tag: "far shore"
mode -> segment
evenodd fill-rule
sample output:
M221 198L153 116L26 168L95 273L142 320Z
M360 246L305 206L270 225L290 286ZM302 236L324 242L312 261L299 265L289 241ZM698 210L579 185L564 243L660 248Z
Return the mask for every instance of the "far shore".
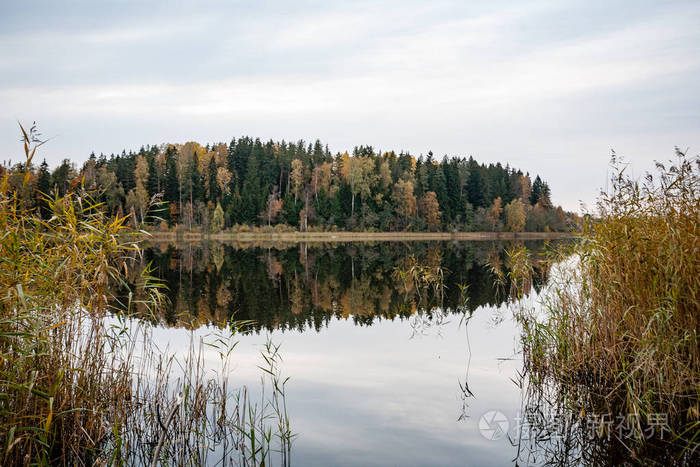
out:
M149 233L149 240L160 242L204 241L210 240L225 242L259 242L263 241L296 243L303 242L391 242L414 241L476 241L521 240L550 240L572 238L576 235L571 232L348 232L344 231L332 232L235 232L206 233L186 231L180 231L164 232L158 231Z

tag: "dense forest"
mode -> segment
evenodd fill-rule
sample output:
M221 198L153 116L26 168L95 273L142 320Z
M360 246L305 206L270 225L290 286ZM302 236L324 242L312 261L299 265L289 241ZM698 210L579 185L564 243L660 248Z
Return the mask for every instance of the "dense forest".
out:
M415 231L560 231L572 228L577 222L576 216L552 205L549 185L538 176L532 180L529 174L500 164L480 164L472 158L443 157L440 161L432 155L416 157L406 153L376 152L369 146L356 147L352 153L333 154L318 139L314 144L278 142L243 137L230 142L203 146L195 142L147 146L136 152L97 156L93 153L79 170L68 158L52 171L44 160L39 166L31 166L29 183L24 184L25 164L3 164L0 171L10 171L9 179L28 207L37 207L44 216L50 216L46 195L61 195L78 190L90 190L112 215L130 215L134 225L149 230L175 227L215 232L232 227L236 230L257 226L267 229L382 231L410 230Z

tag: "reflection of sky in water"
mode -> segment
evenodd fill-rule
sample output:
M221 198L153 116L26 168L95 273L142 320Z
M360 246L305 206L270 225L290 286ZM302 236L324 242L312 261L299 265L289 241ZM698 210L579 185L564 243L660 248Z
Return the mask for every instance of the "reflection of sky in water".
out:
M293 431L298 434L291 450L294 465L509 465L517 454L507 438L496 441L488 441L479 434L477 426L480 415L490 410L501 410L512 420L519 408L520 391L511 380L521 364L520 360L498 360L513 357L518 332L508 309L483 307L476 310L467 327L472 352L468 382L475 397L468 399L467 420L457 421L463 409L459 382L464 382L468 357L467 336L458 314L449 315L439 329L430 327L415 335L410 320L377 321L371 326L356 326L351 321L334 318L320 332L276 331L270 334L273 342L281 344L283 375L291 377L287 387L287 400ZM259 355L267 335L239 335L240 342L233 354L232 382L234 386L246 385L253 390L259 387L261 372L256 366L262 364ZM182 329L158 328L153 333L159 346L168 342L173 351L189 343L188 332ZM214 351L206 350L207 368L220 368L219 357ZM209 331L202 327L196 334L205 335ZM495 326L498 317L505 318Z

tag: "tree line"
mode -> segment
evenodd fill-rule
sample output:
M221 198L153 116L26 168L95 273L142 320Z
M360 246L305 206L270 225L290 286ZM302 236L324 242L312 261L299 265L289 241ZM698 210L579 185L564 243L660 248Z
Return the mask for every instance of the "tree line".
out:
M135 226L148 229L178 226L217 232L229 227L254 226L307 230L436 231L559 231L569 229L577 223L576 216L552 205L550 187L538 175L533 180L527 172L499 164L481 164L472 158L444 157L438 161L430 151L426 156L376 151L370 146L355 147L353 151L333 154L320 142L277 142L243 137L226 143L201 145L195 142L146 146L135 152L96 156L93 152L80 169L67 158L52 171L46 162L29 166L29 183L23 183L27 170L25 164L2 164L0 170L9 172L9 180L27 206L38 208L43 216L51 216L45 195L63 195L78 190L90 190L112 215L130 215Z

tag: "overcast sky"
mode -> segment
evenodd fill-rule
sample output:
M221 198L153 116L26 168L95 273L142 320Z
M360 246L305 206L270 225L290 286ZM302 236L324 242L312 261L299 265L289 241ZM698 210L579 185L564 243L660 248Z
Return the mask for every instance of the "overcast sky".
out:
M44 136L53 138L40 153L53 167L65 156L82 163L92 151L108 153L166 142L217 142L243 135L279 140L320 139L335 153L365 143L378 149L475 157L479 162L503 162L544 177L551 186L554 202L576 210L580 200L590 206L605 181L611 147L632 162L636 175L653 168L653 161L671 158L675 145L700 153L700 2L627 1L449 2L362 2L304 1L282 2L172 2L149 5L145 2L1 1L0 14L0 159L22 159L17 122L37 121Z

